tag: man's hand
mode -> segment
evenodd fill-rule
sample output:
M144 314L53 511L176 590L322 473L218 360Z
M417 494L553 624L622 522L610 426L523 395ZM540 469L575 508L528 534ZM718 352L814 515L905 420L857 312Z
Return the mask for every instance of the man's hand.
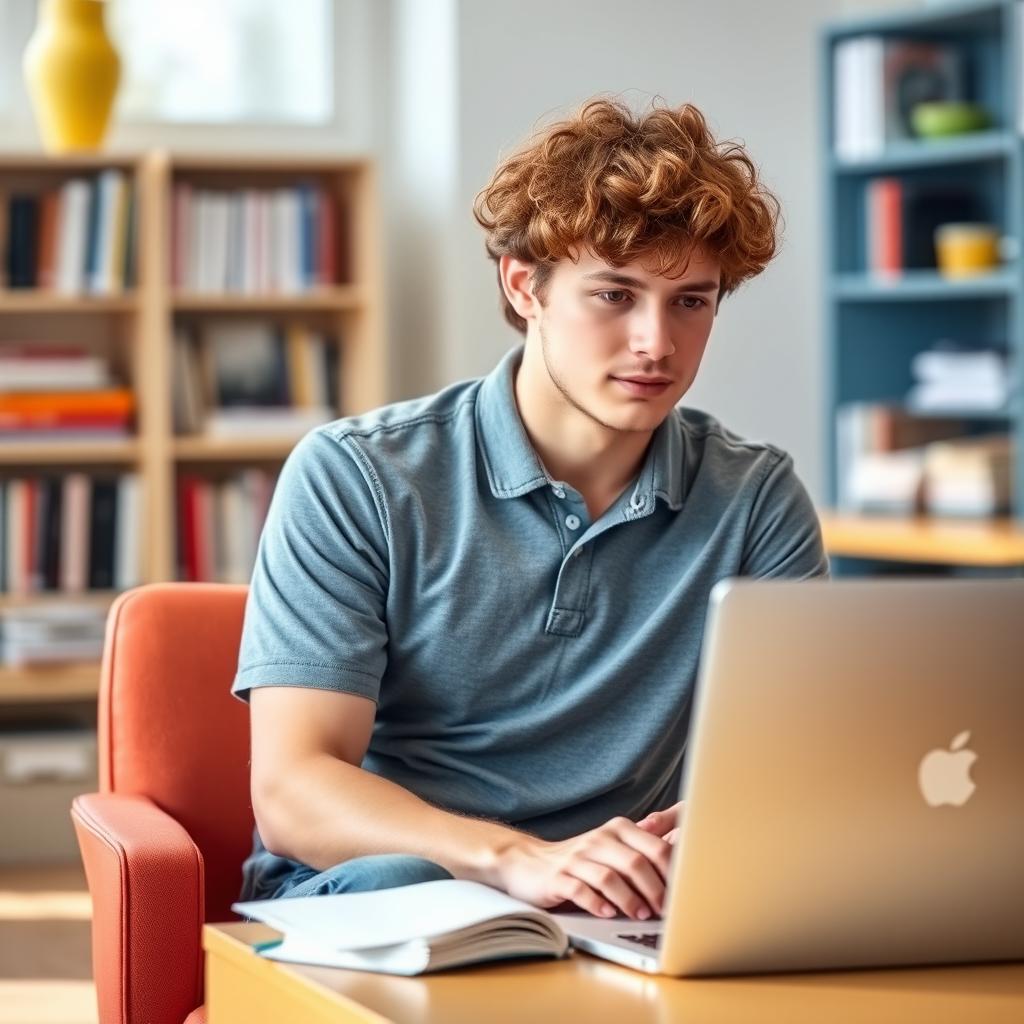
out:
M684 809L684 802L681 801L667 809L652 813L637 823L639 828L654 835L662 838L668 843L674 845L678 839L679 831L679 825Z
M622 913L633 919L645 920L662 913L665 897L665 884L671 852L670 844L626 818L618 817L595 829L564 841L548 842L525 835L500 851L490 881L511 895L540 907L553 907L568 900L595 916L610 917Z

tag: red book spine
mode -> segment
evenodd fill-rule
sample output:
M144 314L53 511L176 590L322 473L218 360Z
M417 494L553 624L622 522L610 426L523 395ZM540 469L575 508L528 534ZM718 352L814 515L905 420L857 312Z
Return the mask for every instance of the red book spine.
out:
M903 190L901 181L894 178L879 178L870 183L868 190L868 267L871 272L884 275L894 275L903 271Z
M194 582L198 580L196 533L196 508L195 495L197 480L190 476L184 476L179 479L178 492L178 503L180 550L180 572L186 582Z
M317 283L322 286L329 286L338 282L338 259L337 210L333 195L327 189L322 189L319 194L317 225L317 250L316 254L317 276Z

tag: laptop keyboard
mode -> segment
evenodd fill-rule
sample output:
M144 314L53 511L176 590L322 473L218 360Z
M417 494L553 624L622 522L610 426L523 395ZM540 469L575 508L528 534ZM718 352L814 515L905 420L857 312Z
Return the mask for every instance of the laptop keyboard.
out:
M640 945L653 950L657 950L660 945L661 933L646 933L634 934L624 933L616 935L619 938Z

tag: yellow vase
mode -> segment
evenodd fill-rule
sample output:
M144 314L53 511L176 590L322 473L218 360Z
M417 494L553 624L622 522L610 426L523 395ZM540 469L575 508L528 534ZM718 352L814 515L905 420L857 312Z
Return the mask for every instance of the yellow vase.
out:
M24 54L24 71L38 126L46 149L55 153L95 150L100 146L107 128L120 76L120 61L107 33L104 21L105 0L40 0L39 22Z

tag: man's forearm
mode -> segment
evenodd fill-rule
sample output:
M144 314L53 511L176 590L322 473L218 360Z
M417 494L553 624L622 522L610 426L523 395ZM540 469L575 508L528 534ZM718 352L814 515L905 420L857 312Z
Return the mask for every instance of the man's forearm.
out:
M465 817L436 808L400 786L326 754L308 757L282 778L252 795L263 842L274 852L322 870L354 857L390 853L413 854L436 862L455 876L494 884L496 863L501 853L517 843L530 841L528 836L504 825Z

